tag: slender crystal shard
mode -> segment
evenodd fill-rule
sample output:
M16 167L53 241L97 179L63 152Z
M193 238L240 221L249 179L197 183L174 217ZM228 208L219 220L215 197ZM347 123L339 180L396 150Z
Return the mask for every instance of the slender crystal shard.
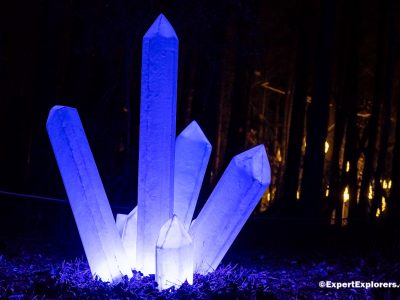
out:
M47 122L47 129L64 184L85 252L92 274L97 275L104 281L117 281L124 275L133 276L115 224L113 215L105 192L80 119L76 109L62 106L55 106L50 111Z
M172 286L178 287L186 281L191 285L193 282L193 247L191 238L175 214L173 218L169 219L161 228L157 243L156 254L156 280L160 290L166 289Z
M175 165L174 188L174 212L182 222L186 230L189 230L195 208L211 152L212 147L197 123L194 121L187 126L181 134L177 137L175 145Z
M135 207L127 216L124 226L122 234L122 240L131 268L134 269L136 268L136 254L137 232L137 207Z
M204 206L190 228L189 232L193 240L194 252L194 271L201 274L205 274L216 269L219 264L257 204L270 183L270 168L265 149L263 145L259 145L234 157L230 163Z
M160 15L148 30L143 39L140 123L139 152L138 195L138 225L137 248L137 267L145 274L155 274L155 251L157 239L160 229L167 220L172 217L173 209L173 198L174 194L173 187L175 146L176 124L176 98L178 51L178 39L171 25L164 16Z
M116 217L116 226L119 234L122 239L122 235L123 231L126 221L128 215L124 214L117 214Z

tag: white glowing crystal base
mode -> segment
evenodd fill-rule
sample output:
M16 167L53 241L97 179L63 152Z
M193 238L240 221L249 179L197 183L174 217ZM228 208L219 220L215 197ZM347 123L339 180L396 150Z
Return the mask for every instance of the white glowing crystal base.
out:
M172 286L179 287L182 283L186 281L191 285L193 282L193 247L191 238L175 214L172 219L168 220L161 228L156 247L156 272L155 276L160 290L168 288Z

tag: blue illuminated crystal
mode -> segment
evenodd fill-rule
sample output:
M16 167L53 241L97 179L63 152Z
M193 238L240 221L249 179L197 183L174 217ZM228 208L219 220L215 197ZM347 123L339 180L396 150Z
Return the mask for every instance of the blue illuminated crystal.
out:
M181 222L175 214L174 216L165 223L161 228L157 243L156 252L156 275L155 277L160 290L168 288L172 286L178 287L186 281L191 285L193 282L193 249L192 240Z
M210 156L212 147L197 123L194 121L189 124L177 138L175 146L175 165L174 188L174 212L182 222L186 230L189 230L195 208Z
M62 106L55 106L50 111L47 122L47 130L64 184L85 252L92 274L97 275L104 281L117 281L124 275L132 276L131 269L115 224L113 215L105 192L92 154L80 119L76 109Z
M122 242L128 258L131 268L134 269L136 268L136 253L137 245L136 247L137 239L137 207L136 207L126 216L121 236Z
M175 137L176 133L176 99L178 56L178 39L173 28L165 17L161 14L151 26L143 38L140 122L138 188L137 259L137 267L145 274L155 274L155 248L160 229L167 220L171 218L173 213Z
M264 145L259 145L238 155L233 158L204 206L190 228L189 232L193 240L194 254L194 271L201 274L205 274L216 269L236 237L254 209L270 183L270 167L265 150Z
M91 271L102 279L115 282L124 275L132 276L131 268L137 269L146 274L154 274L161 290L172 286L179 287L185 279L192 284L193 270L203 275L216 269L270 183L270 168L264 145L259 145L234 157L196 219L192 219L211 151L211 145L198 125L194 120L175 140L176 120L176 98L178 51L178 40L173 28L164 16L160 15L148 30L143 39L139 150L138 191L138 204L129 215L118 214L115 222L77 111L73 108L58 106L51 109L47 123L47 129L90 267Z

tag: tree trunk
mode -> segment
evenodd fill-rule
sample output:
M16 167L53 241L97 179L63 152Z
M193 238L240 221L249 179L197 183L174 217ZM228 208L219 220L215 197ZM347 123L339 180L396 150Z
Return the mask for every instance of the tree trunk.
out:
M299 20L298 24L299 28L297 45L296 64L294 83L293 86L291 107L289 111L291 112L288 145L286 166L283 177L283 193L282 204L283 210L293 214L296 206L296 197L299 184L299 179L301 160L301 151L303 142L305 117L306 109L307 87L309 74L310 54L310 40L311 42L310 32L311 26L308 12L310 7L299 6Z
M380 180L383 169L383 165L386 155L387 141L387 137L382 136L381 142L384 142L380 146L381 152L378 158L379 162L376 164L379 121L383 106L382 101L384 97L385 86L385 82L388 78L391 66L387 64L392 63L387 60L388 51L387 46L387 32L392 24L387 19L391 0L386 0L380 5L381 11L377 39L378 51L375 70L375 84L374 88L372 112L370 122L368 144L366 151L361 190L360 200L358 210L358 214L361 222L367 222L370 213L372 218L374 217L377 204L381 197L382 193L380 184ZM372 184L372 179L375 179L375 193L372 208L368 198L369 185ZM386 114L389 113L389 118L391 117L387 105L390 105L390 100L386 96L385 105ZM381 131L384 135L389 133ZM385 126L390 126L390 123Z
M357 204L358 183L357 182L357 167L358 157L357 152L358 144L357 119L358 97L358 73L359 69L358 48L358 22L359 18L358 14L359 8L359 1L353 1L347 5L351 7L346 6L346 18L350 28L346 31L345 52L346 50L345 65L345 70L343 90L344 113L346 120L346 137L344 157L344 167L345 171L341 191L344 191L345 187L348 187L349 193L349 209L348 216L350 220L354 214ZM339 204L343 204L341 200Z
M395 144L393 153L392 168L392 174L391 179L393 183L391 191L390 196L387 203L388 207L388 217L391 222L399 223L400 217L400 157L400 92L397 98L397 104L396 125Z
M316 57L316 67L312 102L309 111L309 121L307 125L307 144L304 163L304 170L302 184L302 193L301 198L304 211L304 216L311 219L311 221L320 221L322 207L323 175L323 171L325 155L324 151L327 132L331 77L332 53L332 44L334 32L334 24L335 0L323 1L321 26L321 30L319 33Z
M346 162L350 160L350 149L356 147L354 144L357 140L354 136L357 102L358 53L357 48L358 26L358 13L359 5L358 1L353 1L350 4L342 0L339 5L343 18L339 28L340 32L338 39L340 54L338 64L338 83L335 113L335 129L330 171L329 190L327 220L330 223L333 210L336 210L335 219L335 223L340 226L342 223L342 210L344 185L349 184L349 178L341 178L347 167ZM356 170L353 160L351 158L351 171ZM341 160L342 149L346 149L343 157L344 163Z
M217 129L215 147L215 157L213 171L214 172L213 179L213 183L217 179L224 166L228 140L228 136L230 131L233 92L235 79L235 58L236 54L232 45L232 35L233 33L232 26L228 26L226 46L223 51L222 58L222 67L221 86L219 92L218 110ZM228 156L228 161L231 159Z
M380 181L384 174L387 155L391 122L391 114L393 79L394 74L395 58L394 40L395 36L394 8L394 4L392 0L387 0L382 3L386 22L383 32L387 33L386 38L386 53L385 57L387 58L383 87L383 109L380 144L378 158L377 167L375 175L375 196L372 205L372 218L374 218L374 214L381 205L381 200L384 195L384 192Z

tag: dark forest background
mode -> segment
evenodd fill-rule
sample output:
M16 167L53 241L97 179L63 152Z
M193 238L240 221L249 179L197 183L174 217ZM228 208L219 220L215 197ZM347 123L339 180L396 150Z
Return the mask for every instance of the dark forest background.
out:
M80 115L111 204L129 211L136 203L141 51L142 37L159 13L165 13L180 39L177 125L178 133L192 120L197 120L214 147L199 202L204 203L230 160L235 155L257 144L265 144L272 169L272 183L253 215L261 217L303 221L340 227L379 224L398 225L400 218L400 65L399 59L400 11L399 2L394 0L380 0L240 1L104 1L18 1L2 5L0 39L0 188L3 197L11 197L3 192L20 193L60 199L67 199L47 135L45 125L49 109L56 104L76 107ZM30 199L22 208L37 215L44 213L35 203L42 200ZM9 208L3 205L3 217Z

